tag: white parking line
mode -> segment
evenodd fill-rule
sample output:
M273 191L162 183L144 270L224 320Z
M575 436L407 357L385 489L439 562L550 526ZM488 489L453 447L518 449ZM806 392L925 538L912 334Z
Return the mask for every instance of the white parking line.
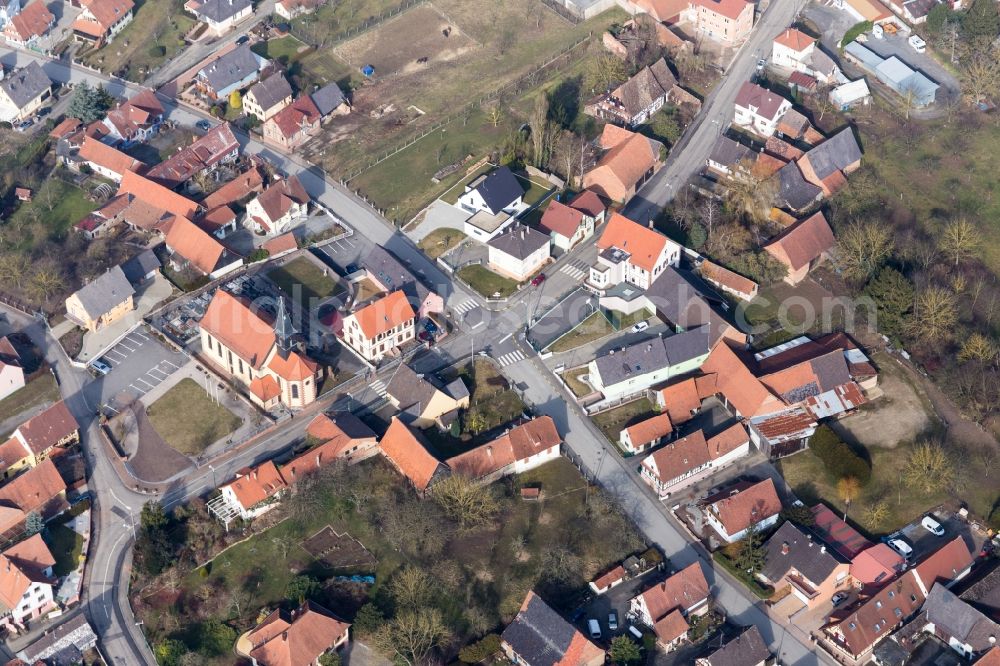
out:
M122 357L122 358L126 358L127 356L128 355L124 354L116 349L111 349L109 350L108 350L107 354L116 354Z
M145 374L152 375L154 372L159 374L164 376L162 377L154 377L158 380L161 381L166 378L169 374L163 371L156 368L152 368Z
M112 411L116 414L120 413L119 410L115 409L115 408L108 404L107 404L103 407Z
M138 348L144 344L144 340L136 340L132 338L133 333L128 335L123 339L126 340L131 344L134 345Z
M137 336L139 337L145 341L149 341L151 339L150 338L141 332L137 330L132 332L132 334Z
M155 387L155 384L153 384L145 380L140 377L135 379L136 382L140 382L151 388Z
M137 387L133 384L130 384L129 387L130 388L137 392L138 392L140 397L145 394L147 390Z
M130 352L130 353L135 351L135 349L131 348L127 345L124 344L124 341L120 341L122 342L119 342L118 347L122 347Z
M112 359L108 358L105 354L105 360L113 367L117 365L120 361L116 361Z
M179 366L177 366L169 361L165 360L164 360L159 363L164 364L165 364L174 370L177 370Z

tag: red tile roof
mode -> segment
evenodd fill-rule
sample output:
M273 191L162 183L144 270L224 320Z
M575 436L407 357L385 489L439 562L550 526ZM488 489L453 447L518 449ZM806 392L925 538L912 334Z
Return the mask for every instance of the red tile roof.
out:
M703 277L708 280L742 294L746 294L751 296L755 295L758 289L758 284L752 280L730 270L718 264L705 260L701 265L700 269Z
M320 119L320 112L309 95L302 95L289 105L274 115L267 122L275 124L286 139L292 139L302 128L316 124Z
M798 52L804 51L817 40L794 28L787 28L784 32L778 35L774 40L774 42L781 45Z
M144 163L124 153L93 138L87 137L80 149L79 154L80 158L117 174L122 175L129 171L138 171L145 167Z
M1000 647L994 647L984 655L977 661L975 662L975 666L1000 666Z
M592 217L597 218L606 211L606 207L598 194L588 189L579 193L569 204L569 206L586 214Z
M630 426L624 429L628 434L633 447L641 447L666 436L673 432L673 427L668 413L662 413Z
M922 584L926 595L937 581L946 584L960 578L972 565L974 561L973 555L960 534L921 562L912 570Z
M45 34L55 21L55 17L42 0L34 0L10 19L10 30L16 34L23 42L35 37L39 37Z
M819 503L811 508L814 519L814 528L826 543L843 556L849 559L855 558L858 554L872 546L871 542L849 525L826 505Z
M864 586L871 585L881 586L895 578L899 571L903 569L904 559L887 545L883 543L878 543L857 554L850 563L850 576Z
M658 259L669 241L667 237L618 213L612 213L602 234L596 245L600 250L615 247L630 253L630 263L651 273Z
M624 579L626 573L624 567L620 564L596 578L593 582L594 586L601 590L620 580Z
M50 517L67 506L63 497L66 490L66 485L51 459L47 458L34 468L26 471L0 487L0 534L20 524L28 513L36 512L45 517ZM11 510L2 510L3 506Z
M726 530L729 535L734 535L748 528L752 524L756 524L781 512L782 506L772 479L768 478L731 495L715 501L710 505L718 520Z
M391 424L380 442L381 451L413 485L419 491L425 491L442 465L427 449L419 436L397 417L393 415Z
M67 407L64 401L60 401L23 423L16 431L35 455L42 455L55 446L61 441L71 437L79 431L79 425Z
M237 499L244 509L248 510L265 500L279 493L288 487L273 461L269 460L253 468L245 468L237 472L237 479L223 486L231 488Z
M287 381L294 382L302 381L316 375L318 370L318 365L311 359L295 351L289 351L285 356L280 353L275 353L268 364L268 368L278 376Z
M288 178L280 180L270 185L258 195L257 200L272 223L285 216L294 204L307 204L310 199L298 178L294 175Z
M570 238L576 233L583 221L583 214L580 210L566 205L558 201L552 200L538 223L544 230L556 233L565 237Z
M654 149L652 141L643 135L620 128L609 123L605 128L601 138L601 146L607 149L601 157L592 172L603 168L612 174L623 187L629 189L635 186L649 170L655 166L659 159L659 155Z
M753 6L753 3L742 0L692 0L693 4L703 7L710 10L731 20L735 20L739 18L748 6Z
M808 218L788 228L763 248L776 259L796 271L817 259L823 254L832 250L836 245L836 240L822 212L818 211Z
M481 478L500 470L518 461L524 461L534 455L547 451L553 447L558 447L562 440L551 416L541 416L519 424L492 441L449 459L446 463L455 473L464 474L476 478Z
M707 447L710 459L715 460L728 454L734 451L743 445L749 443L749 436L745 428L742 423L737 422L725 429L715 434L707 440Z
M225 247L211 235L184 217L176 217L171 225L165 241L170 249L205 275L209 275L219 267L220 260L225 252Z
M79 129L82 125L82 123L79 119L68 117L63 120L52 129L49 134L50 137L57 140L65 137Z
M255 369L262 367L274 345L276 340L273 325L254 311L246 301L230 294L222 289L217 289L200 323L201 328L222 343Z
M655 464L658 478L664 483L682 476L709 463L710 459L706 440L702 430L698 430L685 436L670 442L652 453L643 463L648 469L650 460Z
M329 649L348 631L350 624L335 617L331 612L309 600L286 620L281 610L276 610L246 635L253 648L249 655L262 666L308 666L316 662L320 655Z
M782 409L786 406L765 388L730 347L724 342L716 345L701 369L706 374L714 373L717 378L718 389L726 398L744 417L748 418L761 414L766 414Z
M164 113L164 109L154 93L150 90L144 89L122 104L118 105L107 113L107 120L118 132L122 137L129 138L135 135L138 131L151 125L157 117L161 117Z
M54 565L55 561L39 533L17 544L0 554L0 602L8 609L15 609L33 582L51 582L42 574L45 569Z
M268 251L269 255L273 257L288 252L298 249L296 240L292 232L289 232L270 239L264 242L261 247Z
M835 638L849 653L857 657L865 653L883 637L890 633L918 610L923 603L925 596L919 588L911 571L896 581L886 586L858 607L850 614L826 628L830 634L840 633Z
M416 315L404 292L400 290L391 293L373 302L361 309L353 313L363 333L369 340L406 322L415 319Z
M180 217L193 218L198 210L198 204L180 195L161 185L133 172L129 171L124 173L122 181L119 187L119 194L130 194L154 207Z
M239 149L239 144L228 121L211 129L203 136L157 165L151 168L147 174L149 178L169 187L176 187L198 174L217 165L227 159Z
M254 167L239 175L205 198L201 205L208 209L239 202L253 194L261 192L263 185L263 178L258 167Z
M695 562L687 567L641 593L654 623L665 617L671 612L679 609L683 611L696 606L701 602L708 598L710 589L699 562Z
M252 380L248 386L249 391L259 398L263 402L267 402L280 395L281 391L280 387L275 379L272 375L260 375Z
M106 31L121 19L121 18L134 8L134 4L132 0L82 0L83 5L94 17L97 21Z
M669 644L685 635L689 629L689 625L680 611L674 610L659 620L655 622L653 629L659 641Z

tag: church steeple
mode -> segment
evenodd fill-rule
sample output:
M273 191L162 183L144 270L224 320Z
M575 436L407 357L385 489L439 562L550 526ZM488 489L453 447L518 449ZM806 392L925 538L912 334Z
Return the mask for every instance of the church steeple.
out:
M278 296L277 312L274 329L279 352L285 357L292 349L293 344L292 339L296 332L286 307L284 297Z

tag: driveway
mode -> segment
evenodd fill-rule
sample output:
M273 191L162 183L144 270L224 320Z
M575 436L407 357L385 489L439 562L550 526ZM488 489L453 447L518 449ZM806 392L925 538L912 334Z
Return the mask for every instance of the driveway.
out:
M469 213L439 199L431 203L418 217L421 221L413 228L405 231L416 244L435 230L443 228L463 229L465 220L469 218Z

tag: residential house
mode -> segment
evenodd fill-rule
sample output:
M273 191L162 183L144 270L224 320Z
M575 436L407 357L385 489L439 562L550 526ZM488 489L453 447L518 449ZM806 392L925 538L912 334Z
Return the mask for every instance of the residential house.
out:
M25 6L23 10L13 16L3 28L3 36L8 42L24 48L30 47L50 30L55 22L55 17L42 0L36 0Z
M57 142L81 131L82 123L78 118L67 117L55 126L49 133L49 137L53 139Z
M649 418L624 428L619 432L620 443L628 454L636 454L650 449L658 445L672 434L674 430L668 414L662 413Z
M735 99L734 106L734 124L747 129L763 137L772 136L776 132L779 121L784 114L792 108L792 103L779 95L751 82L745 82L741 87Z
M280 468L281 475L290 486L303 477L337 461L353 464L378 454L378 441L376 433L350 412L340 411L329 415L321 414L315 417L308 426L306 432L309 439L318 443L304 451Z
M74 229L90 240L106 236L123 221L125 213L130 209L130 195L118 195L111 198L108 202L79 221L74 225Z
M604 230L597 242L598 256L597 262L590 268L588 282L598 290L605 290L621 283L628 283L647 290L667 267L679 265L682 247L654 229L639 224L618 213L612 213Z
M311 13L324 4L326 0L278 0L275 5L275 13L288 21L305 14Z
M82 11L72 25L74 40L98 48L110 41L133 19L134 0L80 0Z
M430 289L406 266L390 252L377 244L362 261L361 266L364 276L383 292L403 291L419 319L444 311L444 302L442 297Z
M13 123L22 121L36 112L51 95L52 82L36 61L31 61L28 65L7 74L0 81L0 122L8 122Z
M551 417L543 416L523 421L510 428L494 440L447 460L445 464L451 469L452 473L466 476L485 483L490 483L504 476L524 473L558 458L562 439Z
M915 622L921 629L923 633L931 634L947 644L964 659L976 659L984 655L994 648L1000 635L1000 626L984 614L959 598L944 585L936 582L931 589Z
M774 39L772 45L771 66L792 70L793 74L805 75L826 85L838 83L842 83L845 79L841 71L830 57L819 48L815 39L794 28L788 28Z
M911 573L915 576L917 583L924 596L928 595L935 583L941 583L948 587L965 578L970 572L975 560L963 538L961 535L955 537L911 569Z
M161 267L159 260L153 251L148 249L142 251L125 262L120 265L121 269L132 286L139 286L153 279L157 274Z
M778 171L779 191L776 199L779 206L797 213L809 209L823 198L823 190L805 179L797 164L790 161Z
M96 139L86 137L78 153L78 159L80 163L85 164L97 174L115 182L120 183L126 171L142 171L146 166L143 162L112 147Z
M128 171L123 176L118 192L119 197L125 196L127 209L120 212L125 222L139 230L164 232L169 226L166 222L180 218L193 219L201 208L198 204L162 185L132 171Z
M698 658L695 662L695 666L763 666L771 661L773 657L762 637L759 630L755 625L751 625L735 638L705 657Z
M783 281L794 286L802 281L808 274L815 267L836 248L836 239L821 210L811 216L786 229L763 247L765 251L786 267L787 271Z
M850 585L850 563L801 530L790 521L785 521L764 545L764 564L756 576L766 584L774 588L777 593L787 590L807 608L812 609L828 604L835 593L848 589Z
M485 211L492 215L497 215L503 212L514 216L524 208L523 197L525 190L509 167L503 166L495 169L485 174L481 174L465 186L463 192L459 197L456 205L470 213Z
M616 202L623 203L630 199L636 192L662 165L661 154L665 149L662 143L608 123L604 129L600 138L599 145L604 151L595 166L583 175L583 185L602 197Z
M416 314L403 291L399 290L390 293L345 316L342 334L345 342L367 362L377 362L387 355L394 355L399 347L415 338Z
M542 232L520 224L514 224L487 241L488 251L488 266L495 272L519 282L525 281L541 269L550 260L550 237Z
M719 469L750 453L749 438L745 428L737 422L707 439L703 431L698 430L668 443L643 459L640 465L640 474L643 480L652 487L660 498L664 499L692 481L696 475L712 470Z
M197 20L206 24L210 35L220 36L233 29L235 25L253 14L253 6L251 0L187 0L184 6L185 10L193 15Z
M96 646L98 637L84 614L80 613L72 618L46 631L43 636L17 652L17 657L26 664L49 663L83 663L84 654Z
M276 113L262 125L262 132L265 139L287 149L295 149L302 145L319 130L322 118L318 108L310 96L306 95L299 95L292 103Z
M165 238L166 249L171 253L171 263L175 270L190 269L196 273L214 279L238 269L242 264L242 259L220 243L209 233L185 218L177 217L171 224Z
M11 437L19 442L27 453L30 466L35 466L47 458L56 447L68 447L80 442L79 425L67 407L64 401L60 400L21 424L13 433Z
M710 354L709 331L707 326L700 326L668 336L658 336L617 349L613 349L589 362L588 370L588 382L608 400L616 399L646 391L652 386L697 370Z
M36 514L46 521L65 511L70 506L66 500L66 485L52 460L47 458L34 467L23 472L0 487L0 533L10 538L18 536L23 532L27 516L32 513Z
M275 322L267 321L244 300L218 288L200 323L201 335L201 355L240 385L247 388L252 401L263 409L272 409L278 402L290 409L302 408L312 403L317 397L317 385L322 379L321 367L304 352L288 316L284 298L279 298Z
M422 429L435 425L446 431L457 418L459 410L469 408L470 393L460 377L445 385L439 385L430 375L418 375L406 363L401 363L393 373L386 387L386 396L402 420L408 425Z
M848 111L857 106L866 106L870 103L872 98L870 90L864 77L856 80L845 83L830 90L828 97L829 101L839 110L843 112Z
M110 325L119 320L134 309L133 298L135 291L119 266L115 266L68 297L65 302L67 317L89 331L94 331Z
M851 128L847 127L808 151L795 162L804 179L821 190L823 195L829 197L840 191L846 184L848 175L860 168L862 153Z
M321 118L325 120L331 117L349 114L351 110L351 106L343 92L339 87L336 82L331 82L312 92L309 96L319 113Z
M631 4L639 11L649 14L659 22L669 25L688 23L683 28L728 47L736 46L748 37L753 26L754 12L753 4L744 0L635 0Z
M144 89L125 102L117 105L108 112L103 122L108 132L108 137L127 146L147 141L158 132L164 118L164 109L153 91Z
M336 617L332 612L312 601L306 601L297 609L290 612L279 609L272 612L244 636L251 647L247 655L254 666L309 666L320 663L320 657L330 654L348 642L350 624Z
M246 209L246 226L259 233L263 233L269 236L276 236L284 233L307 217L310 197L296 175L281 178L267 187L255 198L248 203Z
M595 218L585 213L584 211L556 200L551 200L539 222L540 228L548 233L553 247L564 252L568 251L578 243L592 235L595 227Z
M699 562L695 562L684 569L672 575L664 581L653 585L631 599L628 614L629 618L652 629L657 638L657 643L668 652L686 639L689 628L687 618L702 615L709 610L709 597L710 589Z
M752 526L762 532L777 522L782 506L771 478L758 482L741 482L730 488L705 498L701 503L705 508L705 520L727 544L739 541Z
M171 189L175 189L187 184L199 174L211 174L220 166L234 163L239 157L240 146L229 123L223 123L213 128L190 144L151 168L146 174L147 178Z
M21 11L21 4L20 0L0 0L0 26L4 26L14 16Z
M675 427L688 421L701 410L702 401L714 395L717 391L716 375L698 375L685 378L654 390L653 398L661 412L668 415Z
M214 100L227 99L231 92L244 89L257 81L261 73L270 63L267 59L253 53L249 44L244 44L215 58L196 74L196 84L200 90Z
M379 443L381 453L411 484L419 495L423 496L433 484L445 477L448 471L446 466L439 462L429 451L429 446L420 431L409 427L399 417L393 416L389 427Z
M757 154L750 148L724 135L717 139L707 160L707 167L710 172L726 177L732 177L742 170L746 170L748 165L752 165L757 158Z
M0 400L2 400L25 386L25 378L20 355L8 338L5 336L0 338ZM0 461L4 460L0 454Z
M239 469L233 481L220 487L221 497L235 515L245 521L253 520L275 507L282 494L287 490L288 485L273 461L269 460L254 467Z
M56 608L53 592L54 583L53 570L55 560L39 533L34 535L4 550L0 557L0 626L9 631L19 631L25 629L28 622Z
M276 72L265 79L259 81L252 86L242 100L244 112L249 115L254 116L264 123L292 102L293 95L291 87L284 75L280 72Z
M906 565L905 559L885 543L879 543L870 546L856 555L851 561L849 572L856 586L869 590L881 587L905 571Z
M501 634L501 648L508 659L514 663L525 666L601 666L605 660L605 652L589 640L569 622L562 617L533 591L529 591L517 615Z
M627 81L604 97L596 106L597 115L606 120L621 124L632 129L647 121L669 101L672 90L677 86L677 81L664 59L660 59L652 65L644 67Z

